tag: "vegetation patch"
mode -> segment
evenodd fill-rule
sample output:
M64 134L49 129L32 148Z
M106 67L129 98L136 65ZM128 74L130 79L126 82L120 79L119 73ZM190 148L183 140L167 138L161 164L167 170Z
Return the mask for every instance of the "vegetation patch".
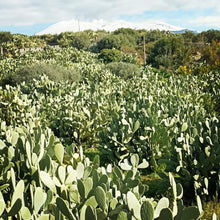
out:
M64 33L52 36L25 36L2 33L0 64L0 103L0 219L7 219L113 219L153 219L158 220L201 219L206 218L216 220L219 214L220 132L219 99L220 95L219 50L219 32L211 31L195 34L187 32L183 34L175 34L166 32L123 29L110 33L103 31L94 32L89 30L81 33ZM41 46L42 50L30 50L21 52L26 46L30 48ZM50 42L60 43L60 47L43 46ZM144 57L149 65L142 66L143 62L139 57ZM86 40L80 43L82 34ZM146 55L142 56L144 44ZM115 48L109 47L115 44Z
M141 72L137 65L129 63L119 62L111 62L113 63L108 63L106 66L106 68L110 70L111 72L117 76L122 77L124 79L130 79L136 76L139 76Z
M46 75L49 79L54 81L56 82L63 81L76 82L80 80L80 73L76 70L72 69L68 69L59 65L55 64L39 63L35 63L33 64L29 64L22 67L17 70L14 74L10 74L7 79L6 77L2 83L3 85L8 84L15 85L23 82L28 83L33 82L33 80L38 80L44 75Z

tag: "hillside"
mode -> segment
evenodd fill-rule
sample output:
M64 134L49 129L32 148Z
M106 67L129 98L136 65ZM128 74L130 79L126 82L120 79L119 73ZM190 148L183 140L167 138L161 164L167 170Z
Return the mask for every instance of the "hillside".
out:
M216 219L220 214L219 180L220 166L220 89L220 32L213 30L197 34L192 33L176 34L158 30L148 31L122 28L113 32L93 31L68 32L54 35L26 36L4 32L0 33L0 125L0 219L63 219L82 220L86 219L107 220L127 220L131 219L152 220ZM145 45L146 65L143 65L143 47ZM52 47L55 42L59 47Z

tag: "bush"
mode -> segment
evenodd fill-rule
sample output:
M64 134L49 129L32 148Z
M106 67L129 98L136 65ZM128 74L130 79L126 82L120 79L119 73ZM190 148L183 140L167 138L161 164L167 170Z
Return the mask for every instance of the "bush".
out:
M75 70L71 69L67 69L64 67L60 66L56 64L36 63L31 65L26 65L20 68L13 74L8 77L3 84L9 84L13 85L21 83L24 81L27 83L31 82L34 79L40 79L42 75L46 75L51 80L56 81L58 82L63 80L65 81L67 80L71 82L78 81L79 81L80 77L80 73Z
M125 79L128 79L140 74L140 70L137 65L129 63L119 62L113 62L106 65L107 70L108 69L114 74L121 77Z
M101 59L105 62L103 63L118 62L122 61L122 56L120 51L116 49L103 49L99 55L99 59Z
M13 37L13 35L9 32L5 32L1 31L0 34L0 43L8 42L12 41Z
M182 58L184 55L184 40L182 36L175 36L173 37L165 37L158 40L151 49L150 54L149 54L147 59L147 63L152 65L153 67L158 68L163 67L168 70L172 71L176 69L181 65L182 65Z
M121 28L123 29L119 29L113 33L108 35L104 37L99 41L97 43L94 49L94 50L99 52L103 49L111 49L115 48L119 50L121 50L122 47L126 45L134 48L136 47L139 39L138 33L136 30Z
M79 51L81 49L85 50L88 49L89 45L90 47L90 42L89 35L87 33L83 32L79 32L77 33L73 36L72 43L71 41L70 46L76 47Z
M105 63L117 62L121 62L137 64L137 57L135 53L135 55L122 52L116 49L103 49L99 55L98 58L102 60Z
M100 51L104 49L114 49L112 48L120 49L122 45L123 40L122 42L121 36L117 35L108 35L110 36L106 36L99 41L97 43L96 48L99 52Z

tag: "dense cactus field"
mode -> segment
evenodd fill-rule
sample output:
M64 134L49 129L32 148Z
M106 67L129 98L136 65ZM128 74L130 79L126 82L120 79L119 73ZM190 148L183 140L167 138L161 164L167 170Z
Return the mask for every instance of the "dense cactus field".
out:
M220 176L220 75L217 71L203 75L186 75L164 74L150 67L140 68L128 76L112 72L95 54L70 48L59 50L47 48L43 51L31 51L13 58L5 57L0 60L0 78L2 82L0 89L0 219L7 219L104 219L178 220L203 219L204 205L207 201L219 198ZM20 78L16 74L22 74L19 68L34 64L52 64L62 66L68 72L81 75L77 80L52 80L46 75L40 75L35 79L19 83L14 80ZM150 177L153 173L161 184L154 186L158 189L153 191ZM212 220L218 219L216 214L212 213ZM11 80L13 85L5 84ZM128 60L134 59L128 56Z

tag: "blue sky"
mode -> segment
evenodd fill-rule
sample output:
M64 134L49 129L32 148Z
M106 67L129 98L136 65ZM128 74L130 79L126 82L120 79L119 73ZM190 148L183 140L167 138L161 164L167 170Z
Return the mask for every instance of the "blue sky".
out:
M45 29L51 25L55 23L44 23L42 24L25 25L12 25L4 26L0 26L0 31L8 31L12 33L19 33L29 35L33 35L43 30L44 29Z
M65 20L78 19L86 21L91 21L95 19L103 19L109 21L121 19L134 22L144 22L149 20L153 20L164 22L173 25L194 30L201 31L211 29L215 29L220 30L220 7L219 0L139 0L76 0L40 0L36 1L30 0L0 0L0 31L9 31L13 33L20 33L32 35L41 31L54 23Z

